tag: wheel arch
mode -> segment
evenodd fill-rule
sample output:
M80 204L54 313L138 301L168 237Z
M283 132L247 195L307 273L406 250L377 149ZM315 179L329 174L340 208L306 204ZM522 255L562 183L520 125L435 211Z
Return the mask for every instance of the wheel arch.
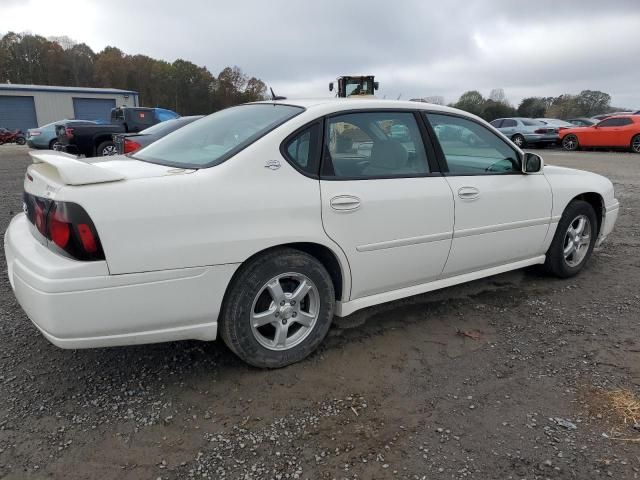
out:
M585 201L590 204L593 208L595 212L598 224L597 223L597 227L598 235L601 230L603 220L605 211L605 205L604 198L599 193L593 192L585 192L587 193L582 193L572 198L570 203L576 200L581 200Z
M348 264L345 264L346 258L342 259L341 256L329 247L320 243L310 242L292 242L271 246L255 253L242 262L240 266L236 270L228 284L224 297L226 298L231 286L245 265L257 258L278 249L294 249L308 254L320 262L326 269L330 276L334 286L336 301L344 301L348 299L350 287L350 274Z

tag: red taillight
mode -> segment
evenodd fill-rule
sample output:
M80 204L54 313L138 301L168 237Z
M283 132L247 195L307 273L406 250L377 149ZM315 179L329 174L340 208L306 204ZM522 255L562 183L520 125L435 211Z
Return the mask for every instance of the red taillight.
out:
M29 135L33 137L33 136L37 136L41 135L41 132L39 131L32 131L28 133L30 134Z
M57 201L35 196L25 192L23 198L23 208L30 223L34 225L35 236L50 249L58 253L77 260L88 261L105 259L104 253L97 230L87 212L79 205L71 202Z
M124 142L124 153L131 153L135 151L140 148L142 148L140 144L136 142L131 140L125 139Z
M66 127L65 130L65 136L70 139L71 138L74 136L74 129L69 127Z
M58 211L57 205L54 204L50 209L48 217L48 237L55 245L64 250L68 245L70 237L70 225L62 212Z
M95 238L91 229L88 224L78 224L77 227L81 242L85 251L89 253L94 253L98 250Z

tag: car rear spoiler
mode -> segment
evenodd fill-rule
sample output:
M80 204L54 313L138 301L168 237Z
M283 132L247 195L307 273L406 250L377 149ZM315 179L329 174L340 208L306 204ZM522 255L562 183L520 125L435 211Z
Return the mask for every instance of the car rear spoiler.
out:
M34 164L45 163L54 167L57 171L62 181L68 185L83 185L119 181L125 178L122 174L97 164L87 162L67 153L56 151L51 151L33 152L29 152Z

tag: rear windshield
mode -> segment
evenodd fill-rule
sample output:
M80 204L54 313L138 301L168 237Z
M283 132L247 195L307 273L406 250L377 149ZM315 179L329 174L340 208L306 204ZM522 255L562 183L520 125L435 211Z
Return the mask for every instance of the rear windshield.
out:
M231 157L270 131L303 111L302 107L278 104L248 104L222 110L182 128L175 132L136 152L132 157L136 159L164 165L188 168L202 168L216 165Z
M522 123L526 126L536 126L545 125L545 122L537 120L529 119L522 119Z
M197 117L183 117L176 119L169 120L156 124L141 131L140 134L152 134L165 135L202 117Z

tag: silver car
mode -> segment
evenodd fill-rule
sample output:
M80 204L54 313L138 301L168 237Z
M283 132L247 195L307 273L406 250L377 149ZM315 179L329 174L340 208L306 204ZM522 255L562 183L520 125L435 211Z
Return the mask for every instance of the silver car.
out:
M95 124L96 122L85 120L63 120L50 123L38 128L28 129L27 136L27 145L32 148L54 150L54 145L58 142L55 129L56 124L68 126L76 125L86 125Z
M502 118L494 120L490 123L502 133L513 141L517 146L521 148L528 145L555 145L559 142L558 127L547 124L539 120L528 118L513 117L511 118Z

